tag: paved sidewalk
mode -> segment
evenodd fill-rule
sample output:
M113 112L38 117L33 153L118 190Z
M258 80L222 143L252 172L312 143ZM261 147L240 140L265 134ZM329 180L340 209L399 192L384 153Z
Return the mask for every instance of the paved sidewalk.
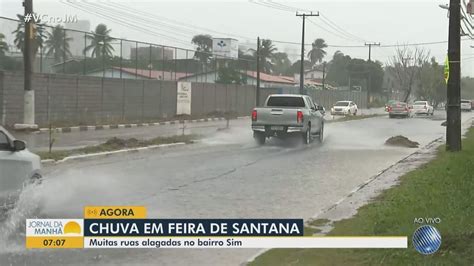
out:
M150 139L160 136L171 136L183 134L183 125L184 127L184 134L197 134L206 135L216 133L218 128L226 128L226 120L221 121L212 121L196 123L175 124L171 124L151 126L144 127L118 128L104 130L82 131L74 131L66 133L53 133L54 143L53 150L57 150L74 149L92 145L97 145L104 142L113 137L125 138ZM36 133L10 132L17 138L26 141L28 149L34 152L39 151L47 151L49 144L49 132ZM229 121L231 126L244 126L249 123L249 119L237 119Z

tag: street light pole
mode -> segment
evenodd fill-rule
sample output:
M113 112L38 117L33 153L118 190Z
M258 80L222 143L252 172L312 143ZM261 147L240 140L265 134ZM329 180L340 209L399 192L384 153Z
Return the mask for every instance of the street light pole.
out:
M447 86L447 105L446 150L449 151L461 151L461 121L460 98L460 80L461 76L460 69L460 56L461 46L460 37L461 21L460 8L461 10L460 0L450 0L449 11L449 35L448 42L449 78Z

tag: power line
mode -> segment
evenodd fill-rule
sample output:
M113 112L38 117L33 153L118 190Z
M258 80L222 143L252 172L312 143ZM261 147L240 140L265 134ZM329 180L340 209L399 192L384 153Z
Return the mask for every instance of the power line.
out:
M266 7L282 11L290 12L294 12L293 11L286 8L275 6L262 1L254 0L249 0L249 2L255 4Z
M120 19L116 17L100 13L90 9L91 8L86 8L78 6L71 2L71 0L60 0L60 2L83 11L93 13L101 17L112 20L121 25L132 28L138 31L152 35L157 36L178 42L179 43L186 45L191 45L189 43L180 39L175 38L164 34L158 33L147 28L135 25L128 22Z
M345 30L332 21L327 17L322 14L321 13L321 18L327 20L330 24L334 25L334 27L338 28L340 31L345 32L346 35L352 36L352 37L361 41L365 42L368 41L363 38L361 38L356 35L350 33Z
M123 17L123 15L125 15L129 17L129 18L132 17L139 20L150 23L155 23L159 25L167 26L168 25L145 18L147 17L138 16L131 14L129 14L123 11L117 10L112 9L114 8L109 8L103 7L99 5L87 2L82 2L84 3L76 3L80 6L87 8L96 10L99 13L101 9L103 15L104 13L103 12L105 12L112 15L116 15L118 17ZM171 31L166 29L158 29L160 30L169 33L179 35L188 39L191 33L186 34L186 33L175 27L171 27L169 27L175 31ZM131 19L127 19L130 21L135 22L136 22L136 20L134 21Z
M333 30L328 30L328 29L311 21L310 22L319 28L339 38L350 41L360 42L364 42L365 40L355 35L351 34L344 30L326 17L320 20L323 24L332 29ZM267 1L249 0L250 3L258 4L259 5L270 8L275 9L282 11L290 12L301 11L301 9L278 3L271 1Z
M361 41L355 40L353 39L335 32L333 32L320 25L319 25L313 21L309 19L308 19L310 23L319 28L339 38L349 41L354 41L359 42Z
M255 38L253 37L245 36L231 33L227 32L216 31L216 30L191 24L185 23L181 21L176 20L167 18L162 16L159 16L154 13L147 12L136 9L131 8L131 7L120 4L121 3L108 2L107 5L114 6L117 8L120 8L136 14L141 14L142 16L146 16L147 18L151 18L155 21L167 21L167 23L172 23L170 24L178 25L178 27L187 28L194 30L198 29L201 30L209 32L216 33L222 35L226 35L240 38L245 39L253 40Z

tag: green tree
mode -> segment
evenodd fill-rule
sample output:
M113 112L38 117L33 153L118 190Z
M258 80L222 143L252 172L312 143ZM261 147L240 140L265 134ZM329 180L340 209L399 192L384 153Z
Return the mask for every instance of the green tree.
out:
M99 58L103 56L106 57L112 57L114 49L110 43L115 39L110 36L111 29L108 29L105 24L100 24L96 26L95 31L91 31L92 35L87 35L87 39L92 43L85 48L85 52L92 50L91 56L94 57Z
M218 71L218 76L216 82L216 83L229 84L246 84L246 79L243 74L235 69L236 68L230 67L220 67Z
M283 52L278 52L274 54L272 58L273 70L274 75L275 74L282 75L287 73L290 69L292 65L291 61L289 59L287 54Z
M44 30L44 26L40 25L40 21L37 21L38 24L34 25L33 34L32 49L33 57L34 59L40 47L41 48L42 48L45 37ZM25 27L24 16L18 14L17 16L19 20L16 31L11 32L15 34L15 36L14 43L18 49L20 49L24 54L24 43Z
M326 78L328 82L333 84L337 86L347 86L349 81L349 77L348 66L352 59L349 55L345 55L340 51L336 51L333 56L332 60L328 64L328 68L327 66L328 72Z
M297 60L292 64L290 69L289 70L286 74L287 75L293 75L296 73L300 74L301 60ZM303 64L303 68L306 69L308 69L312 67L312 63L310 61L306 60L304 60Z
M212 54L212 45L213 41L211 35L203 34L198 34L200 35L195 35L192 39L192 44L197 45L196 50L194 56L197 59L204 65L208 64Z
M272 61L274 54L277 50L277 49L273 44L271 40L267 39L262 39L260 47L259 55L261 71L267 73L272 73L273 71L273 65ZM253 51L255 58L256 56L257 50L251 49L252 53Z
M444 67L439 65L433 56L430 61L426 60L422 63L418 72L418 79L417 81L418 87L415 93L418 98L432 102L435 107L441 102L445 101L446 97L446 87L443 76Z
M47 32L48 38L45 42L46 56L50 56L53 55L56 63L60 62L62 58L65 62L68 56L72 56L69 47L69 43L73 38L66 36L66 32L62 26L58 25L53 28L51 33Z
M313 66L317 63L320 62L318 63L322 62L323 59L326 54L326 52L324 49L328 47L324 39L318 38L312 43L312 47L310 51L308 52L307 56L310 60Z
M7 44L4 40L5 36L4 34L0 33L0 56L4 56L9 49Z

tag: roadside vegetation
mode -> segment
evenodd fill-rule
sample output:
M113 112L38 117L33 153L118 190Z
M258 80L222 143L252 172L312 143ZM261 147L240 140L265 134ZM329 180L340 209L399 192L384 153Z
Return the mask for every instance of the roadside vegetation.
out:
M474 260L474 224L471 219L474 215L474 180L472 173L474 173L474 129L471 128L463 142L463 151L456 153L445 152L445 147L440 147L436 158L420 168L401 177L399 185L384 192L371 203L359 209L357 214L352 218L334 223L334 229L327 235L332 236L409 236L408 249L273 249L258 257L251 265L471 265ZM411 243L413 232L421 225L414 223L415 218L440 217L442 223L435 225L442 235L442 244L437 253L427 256L419 254L413 247Z
M124 139L119 138L115 137L111 138L104 143L97 145L76 149L66 150L62 150L47 152L36 152L41 158L42 160L47 159L60 160L65 158L69 156L76 155L89 154L103 152L114 151L124 149L143 147L155 145L167 144L183 142L187 144L193 143L193 140L197 139L200 136L194 135L181 135L177 136L163 137L158 137L153 139L147 140L138 140L134 138Z

